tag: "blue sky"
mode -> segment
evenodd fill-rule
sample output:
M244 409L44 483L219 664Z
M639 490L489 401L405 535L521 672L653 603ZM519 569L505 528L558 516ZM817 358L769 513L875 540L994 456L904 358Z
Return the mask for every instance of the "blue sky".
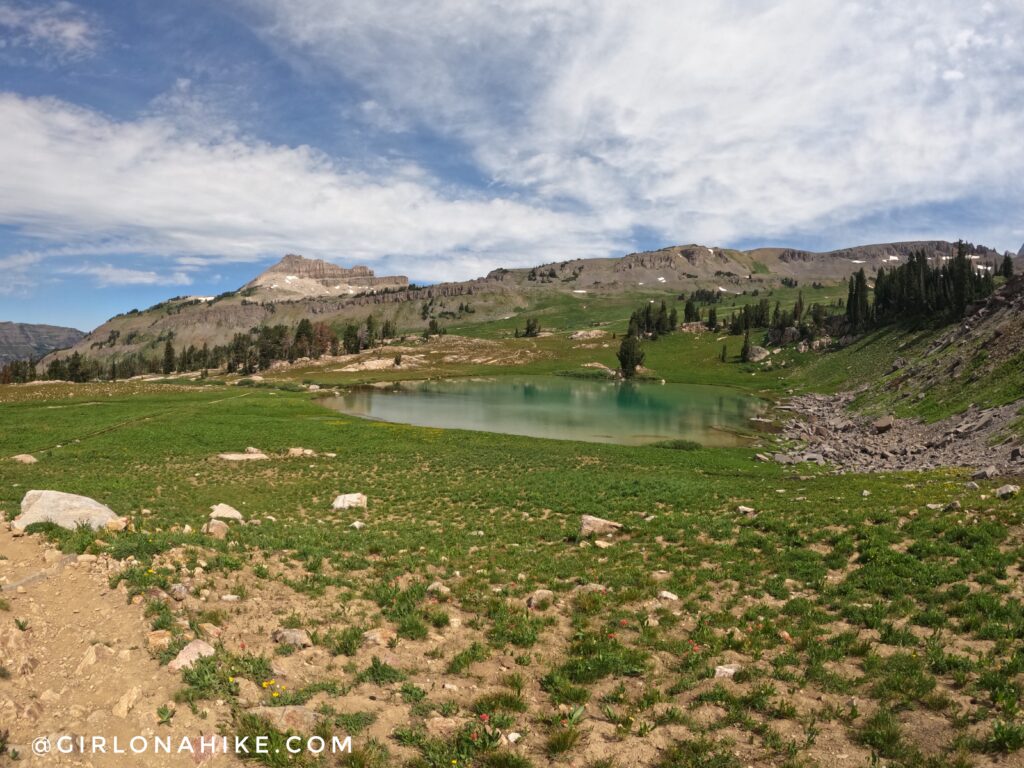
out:
M1024 6L1017 0L909 0L899 4L870 0L688 0L637 4L610 0L434 1L208 0L0 0L0 319L94 327L113 314L179 294L208 295L237 287L288 251L405 274L419 282L471 278L497 267L620 253L687 242L736 247L776 244L819 249L902 239L961 237L1015 252L1024 239Z

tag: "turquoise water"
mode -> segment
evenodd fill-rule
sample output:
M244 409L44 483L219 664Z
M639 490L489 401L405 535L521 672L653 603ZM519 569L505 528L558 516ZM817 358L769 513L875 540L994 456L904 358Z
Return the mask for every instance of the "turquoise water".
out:
M672 439L686 439L710 446L741 445L745 440L736 431L750 429L750 419L763 412L764 402L727 388L691 385L600 381L553 376L401 382L388 387L361 387L322 401L327 407L359 417L420 426L473 430L548 438L636 445Z

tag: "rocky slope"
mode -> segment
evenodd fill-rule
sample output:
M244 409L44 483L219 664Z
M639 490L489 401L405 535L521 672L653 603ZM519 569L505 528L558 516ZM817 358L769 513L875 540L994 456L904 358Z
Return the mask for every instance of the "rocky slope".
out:
M83 332L73 328L48 325L7 322L0 322L0 365L13 360L38 358L54 350L71 347L85 336Z
M923 348L893 348L889 372L857 393L861 410L850 412L854 392L832 397L811 395L794 398L786 407L802 416L785 422L783 437L797 441L805 450L779 456L780 461L821 458L838 466L859 471L929 468L939 466L995 467L1001 471L1024 474L1024 426L1020 417L1024 409L1024 276L1018 276L977 307L960 323L934 336ZM953 412L950 416L934 420L914 416ZM894 410L909 418L895 418L886 414Z

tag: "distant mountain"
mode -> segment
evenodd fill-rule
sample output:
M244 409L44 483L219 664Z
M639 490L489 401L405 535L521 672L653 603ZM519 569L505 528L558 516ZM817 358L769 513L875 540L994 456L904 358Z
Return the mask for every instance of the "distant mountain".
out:
M19 359L37 359L53 351L71 347L87 335L78 329L48 325L7 322L0 322L0 364Z
M1024 258L1024 244L1023 244L1018 252L1017 256L1021 258Z
M922 250L932 258L949 258L956 252L956 245L945 241L917 241L861 246L823 253L779 247L762 248L746 251L692 244L610 258L576 259L530 267L492 270L485 278L417 287L401 276L377 277L368 267L341 267L326 261L289 254L241 288L215 297L179 296L144 310L133 310L110 319L76 344L75 350L97 360L136 354L161 355L165 340L172 337L175 348L227 345L235 334L266 324L294 326L304 317L337 325L364 321L369 314L392 321L403 332L425 329L430 316L457 317L460 305L471 304L474 323L510 317L561 293L583 300L624 293L647 293L670 296L700 288L738 293L777 286L784 280L805 284L842 282L862 267L870 274L906 261L910 254ZM985 246L968 246L972 258L988 263L1003 257Z
M372 291L407 288L408 278L401 276L376 277L372 269L364 266L344 268L320 259L310 259L294 254L289 254L243 287L242 292L248 296L267 301L275 301L324 296L351 296Z

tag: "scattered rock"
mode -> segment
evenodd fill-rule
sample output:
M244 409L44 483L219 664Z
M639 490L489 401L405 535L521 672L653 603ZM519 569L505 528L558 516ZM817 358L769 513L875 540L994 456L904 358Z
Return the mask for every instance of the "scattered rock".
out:
M168 665L168 669L175 671L179 671L185 669L190 669L199 659L215 655L215 649L208 643L199 639L189 642Z
M366 508L367 504L367 497L361 493L349 493L336 496L332 503L332 509Z
M1013 498L1020 490L1020 486L1008 484L998 488L995 492L996 496L1001 499Z
M189 595L189 590L184 584L176 583L169 588L169 593L173 600L180 602L184 601Z
M227 523L218 519L209 520L202 528L202 533L209 535L216 539L222 540L226 538L229 529Z
M527 597L526 602L527 606L531 608L535 608L542 604L548 604L553 603L555 597L553 591L546 589L537 589Z
M583 515L581 518L579 537L584 538L595 536L612 535L618 532L623 528L622 524L612 521L589 515Z
M129 526L129 522L127 518L123 517L119 517L107 521L104 528L109 532L120 532L126 530Z
M48 490L29 490L21 501L21 514L12 521L12 527L18 530L24 530L30 523L49 522L73 531L84 525L96 530L104 527L109 521L118 519L117 515L108 507L88 497Z
M426 590L428 594L443 596L449 596L451 593L451 589L439 581L435 581L428 586Z
M155 630L148 633L146 639L147 647L150 651L157 652L165 650L170 647L173 637L170 631L166 630Z
M141 687L135 686L121 696L112 711L113 716L125 719L141 698Z
M245 461L262 460L270 459L267 455L257 449L251 448L247 448L244 453L230 453L232 452L218 454L218 457L223 460L235 462Z
M961 503L957 500L954 500L945 505L943 509L948 512L951 511L958 511L962 509Z
M755 511L755 509L751 507L740 505L737 509L738 513L746 515L753 514Z
M735 664L731 664L727 665L722 665L716 666L714 677L719 678L732 679L736 673L740 671L741 667Z
M594 541L594 546L600 549L605 549L614 546L614 543L605 539L598 539Z
M512 731L507 734L506 737L509 743L513 745L522 739L522 734L518 732Z
M994 479L998 474L998 469L994 466L991 465L979 470L972 475L972 480L981 480Z
M222 594L220 597L221 602L230 603L236 603L240 602L240 596L233 594Z
M750 347L747 358L748 362L757 363L764 361L771 355L770 351L762 347L754 345Z
M220 503L211 507L211 511L209 515L210 519L229 520L239 521L240 522L244 520L243 515L236 509L226 504Z
M363 643L367 645L371 645L384 648L389 646L397 637L396 632L387 628L378 628L367 631L363 635Z
M356 520L349 525L348 527L356 530L360 530L364 528L365 524L360 520Z
M289 645L298 648L305 648L312 647L313 644L308 633L302 629L294 629L283 628L273 631L272 638L277 644Z
M979 490L980 488L979 484L973 481L969 481L964 484L965 489L970 490Z
M263 696L262 689L253 682L245 678L236 678L235 683L238 688L238 695L237 697L239 705L243 707L252 707L261 704L263 700Z
M671 592L666 590L663 590L658 593L658 599L674 602L679 600L678 596Z
M18 463L25 464L34 464L39 461L33 456L29 454L18 454L11 457L12 460Z
M293 447L288 449L287 453L288 457L312 457L316 455L315 450L298 447Z

